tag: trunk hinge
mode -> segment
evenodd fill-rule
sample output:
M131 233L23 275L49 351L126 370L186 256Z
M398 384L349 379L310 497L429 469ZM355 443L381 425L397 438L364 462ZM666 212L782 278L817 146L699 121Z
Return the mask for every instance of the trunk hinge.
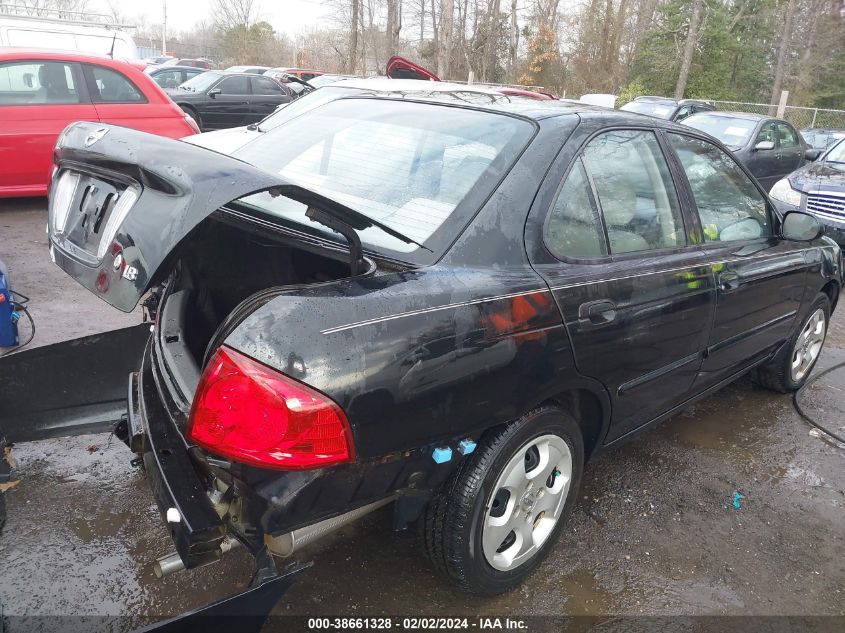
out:
M366 265L363 255L363 250L360 238L357 231L350 225L334 215L324 212L314 206L309 206L306 211L305 215L313 221L324 225L338 232L346 238L350 249L350 266L351 276L357 276L366 269Z

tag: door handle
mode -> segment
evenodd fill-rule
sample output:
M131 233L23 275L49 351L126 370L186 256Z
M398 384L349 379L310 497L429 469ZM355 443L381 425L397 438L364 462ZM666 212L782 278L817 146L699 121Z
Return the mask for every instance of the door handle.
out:
M731 272L721 273L718 278L718 290L723 293L733 292L740 288L741 282L738 274Z
M580 304L578 311L579 319L586 320L595 325L602 325L612 322L616 316L616 306L612 301L606 300L599 300Z

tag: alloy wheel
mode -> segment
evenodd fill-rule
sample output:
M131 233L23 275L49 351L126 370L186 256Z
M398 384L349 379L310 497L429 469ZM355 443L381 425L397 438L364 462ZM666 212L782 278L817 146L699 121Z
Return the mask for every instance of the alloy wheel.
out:
M568 445L561 437L549 434L538 437L521 447L505 466L496 483L485 510L482 532L482 545L486 561L497 570L506 571L516 568L536 555L552 533L563 511L572 479L572 456Z
M800 382L812 368L820 353L824 342L826 330L826 320L824 311L819 307L809 318L801 332L794 346L790 368L790 374L793 381Z

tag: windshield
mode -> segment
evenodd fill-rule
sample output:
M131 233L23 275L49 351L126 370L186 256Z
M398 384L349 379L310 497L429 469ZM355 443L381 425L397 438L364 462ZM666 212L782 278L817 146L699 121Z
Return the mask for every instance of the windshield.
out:
M505 115L440 105L346 97L309 110L289 125L278 127L234 152L233 156L323 195L380 222L422 244L427 248L405 243L374 227L359 232L366 248L406 261L423 264L433 262L438 251L448 246L465 223L489 195L532 135L535 127L526 121ZM270 214L315 227L305 216L305 205L266 192L246 197L241 202Z
M311 86L316 88L322 86L334 83L345 78L337 75L319 75L307 81Z
M743 147L748 141L757 125L757 121L713 114L698 114L686 118L683 123L713 136L718 139L727 146L736 148Z
M669 102L647 101L633 101L624 105L619 109L664 119L670 119L676 107L674 103Z
M845 164L845 140L840 140L837 144L830 149L824 159L824 161L834 163L841 163Z
M211 72L204 72L188 80L179 86L180 89L196 92L203 92L209 88L218 80L223 76L221 73Z

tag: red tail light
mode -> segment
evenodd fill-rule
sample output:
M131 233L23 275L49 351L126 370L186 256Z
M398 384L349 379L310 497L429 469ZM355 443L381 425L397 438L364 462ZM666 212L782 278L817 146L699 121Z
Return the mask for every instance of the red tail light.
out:
M340 407L323 394L224 345L216 351L201 378L193 404L188 425L188 436L190 440L210 451L240 462L277 469L306 469L348 462L354 457L352 436L348 421Z

